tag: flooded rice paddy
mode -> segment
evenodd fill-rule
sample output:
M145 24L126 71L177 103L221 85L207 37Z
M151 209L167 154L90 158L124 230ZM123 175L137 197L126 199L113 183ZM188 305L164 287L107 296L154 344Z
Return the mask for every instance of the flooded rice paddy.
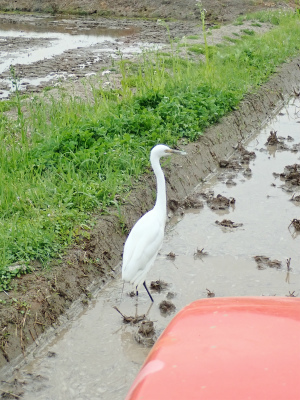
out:
M199 199L198 208L187 210L183 213L179 210L171 217L161 252L147 278L148 288L151 281L163 280L167 285L159 291L152 289L153 305L144 289L140 290L138 299L129 295L130 285L123 286L120 276L96 294L88 307L79 316L70 314L69 321L60 332L53 332L51 341L34 350L23 366L14 372L14 376L21 385L24 400L79 400L88 399L119 400L124 399L128 390L150 349L145 344L151 344L163 330L176 312L192 301L200 298L218 296L300 296L300 232L292 222L300 219L300 185L297 173L300 169L300 100L292 99L275 118L247 143L242 151L243 157L237 151L228 164L224 161L221 168L195 189L194 197ZM231 199L226 205L212 201L218 195ZM154 324L145 329L139 317L144 316ZM160 307L162 300L172 303L175 309L164 307ZM114 306L127 318L128 323L123 323L123 318ZM273 135L278 141L270 141L270 131ZM294 173L290 180L290 172Z
M101 72L105 66L112 66L112 60L119 58L121 53L123 57L130 57L146 48L153 47L150 43L131 40L140 29L129 25L119 24L109 22L105 25L100 25L95 21L86 21L79 19L67 19L41 16L40 18L36 17L26 17L23 23L15 20L1 20L0 29L0 99L8 98L16 88L15 81L11 68L12 65L18 78L18 90L32 92L39 91L47 86L69 79L74 80Z

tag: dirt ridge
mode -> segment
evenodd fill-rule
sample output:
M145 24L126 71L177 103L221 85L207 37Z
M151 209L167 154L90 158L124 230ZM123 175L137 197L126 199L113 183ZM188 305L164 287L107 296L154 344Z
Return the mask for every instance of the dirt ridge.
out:
M83 14L120 17L157 18L189 20L198 19L200 14L199 8L195 0L150 0L126 0L115 0L112 2L101 0L39 0L0 0L0 10L9 11L42 12L49 12L53 14L71 12L77 14ZM202 6L207 10L207 17L211 20L223 22L234 20L240 13L252 12L258 9L268 9L276 6L276 3L270 2L249 2L249 0L234 0L230 1L210 0L202 0Z

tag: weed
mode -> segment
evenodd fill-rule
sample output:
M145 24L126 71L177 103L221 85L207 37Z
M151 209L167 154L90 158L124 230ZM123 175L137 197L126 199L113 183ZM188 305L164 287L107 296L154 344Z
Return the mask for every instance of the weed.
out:
M209 68L209 52L208 47L206 30L205 25L205 20L206 10L203 8L202 3L200 0L196 0L196 3L198 7L200 12L200 16L202 25L203 39L204 37L205 53L206 59L207 71Z
M197 45L189 46L187 47L188 51L198 54L205 54L205 47L203 45L199 44Z
M233 38L228 36L224 36L223 39L230 42L235 43L237 43L239 39Z
M187 38L185 39L195 40L199 39L199 35L190 35L185 37Z
M241 32L243 32L247 35L252 36L256 33L252 30L246 29L241 29Z
M20 277L23 275L32 271L33 270L29 267L27 266L23 267L18 266L14 269L12 271L10 267L10 269L0 269L0 291L6 290L5 291L12 289L10 284L13 278Z

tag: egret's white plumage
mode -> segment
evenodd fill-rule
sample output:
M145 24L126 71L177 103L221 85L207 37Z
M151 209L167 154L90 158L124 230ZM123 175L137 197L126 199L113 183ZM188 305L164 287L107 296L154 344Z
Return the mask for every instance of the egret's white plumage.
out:
M124 247L122 273L122 279L126 282L131 282L136 288L143 283L152 301L153 300L147 288L145 281L146 276L152 265L163 242L166 219L166 193L165 178L159 162L160 158L174 153L185 154L184 152L171 149L167 146L163 145L157 145L151 150L150 159L153 170L156 176L157 186L157 193L156 202L154 208L141 217L136 223L132 229L128 237Z

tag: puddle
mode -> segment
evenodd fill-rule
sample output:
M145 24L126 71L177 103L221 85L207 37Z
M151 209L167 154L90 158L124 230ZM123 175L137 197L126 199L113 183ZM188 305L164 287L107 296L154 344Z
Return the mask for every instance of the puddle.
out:
M290 200L293 194L300 195L300 186L289 193L284 186L286 182L272 173L281 173L286 165L300 164L300 152L289 151L293 145L300 142L300 101L293 100L255 137L250 140L246 147L250 151L255 151L257 157L248 163L252 173L245 176L242 170L226 172L221 169L195 191L200 192L213 190L215 195L219 194L235 198L235 203L225 210L214 211L204 202L204 208L187 210L183 217L172 217L161 252L147 278L147 283L161 279L170 285L159 292L152 291L155 304L151 303L145 290L140 289L138 301L128 295L131 286L125 285L124 291L120 278L110 283L96 297L79 318L75 318L68 329L56 335L52 343L34 354L32 360L13 374L22 384L23 399L47 400L86 399L123 400L149 350L134 339L139 325L123 324L121 315L112 308L116 305L122 313L128 316L145 314L153 322L156 335L160 334L176 312L192 301L203 297L242 296L275 296L300 295L300 254L299 247L300 233L289 227L292 220L300 217L300 207ZM284 140L289 150L277 150L277 147L265 146L271 130L286 138L290 136L293 140ZM260 268L253 257L258 255L281 261L281 267L276 264ZM177 309L165 314L158 306L164 300L170 300ZM233 228L220 226L214 221L227 219L244 225ZM195 255L196 251L204 248L208 255ZM228 173L233 174L232 181L237 184L228 185ZM286 259L291 259L289 271L286 264Z

